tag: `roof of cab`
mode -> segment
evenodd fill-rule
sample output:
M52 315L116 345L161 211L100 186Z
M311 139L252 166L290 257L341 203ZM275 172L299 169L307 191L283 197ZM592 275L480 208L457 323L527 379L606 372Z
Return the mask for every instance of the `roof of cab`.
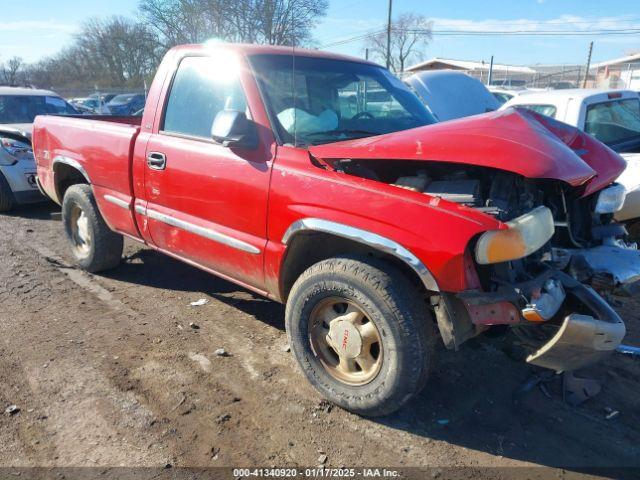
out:
M11 95L20 96L58 96L57 94L51 91L47 90L37 89L22 87L14 87L0 86L0 95L7 96L13 96Z
M324 58L348 61L380 66L376 63L361 58L338 54L317 50L286 46L279 46L220 42L218 43L179 45L171 50L183 53L200 53L221 48L228 50L232 50L247 56L256 55L292 55L309 57Z

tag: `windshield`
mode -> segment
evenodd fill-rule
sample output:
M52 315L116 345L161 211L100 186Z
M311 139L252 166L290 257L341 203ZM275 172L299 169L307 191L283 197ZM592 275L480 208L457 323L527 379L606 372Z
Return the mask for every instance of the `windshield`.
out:
M258 55L250 58L271 117L284 143L300 146L326 143L399 131L435 123L435 119L415 95L398 79L382 67L350 61L283 55ZM293 73L295 57L295 76Z
M612 101L592 105L587 109L585 131L607 145L614 145L635 140L640 141L640 99L636 98Z
M27 123L32 123L37 115L46 114L76 114L78 113L74 108L59 97L51 96L0 95L0 124Z

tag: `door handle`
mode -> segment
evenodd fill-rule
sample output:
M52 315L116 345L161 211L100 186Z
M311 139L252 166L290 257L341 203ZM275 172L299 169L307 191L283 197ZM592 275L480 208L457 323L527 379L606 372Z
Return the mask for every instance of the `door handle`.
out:
M164 170L166 166L166 156L164 153L156 152L150 152L147 156L147 163L150 168L156 170Z

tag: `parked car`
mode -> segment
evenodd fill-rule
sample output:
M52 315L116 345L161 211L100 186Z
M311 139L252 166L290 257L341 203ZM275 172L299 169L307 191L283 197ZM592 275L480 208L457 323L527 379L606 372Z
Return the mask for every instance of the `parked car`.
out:
M635 241L640 241L640 97L637 92L622 90L576 89L538 92L522 97L514 98L501 108L513 106L523 107L551 117L576 127L590 134L620 154L627 161L627 168L617 180L627 191L624 207L614 214L617 220L626 223L632 237Z
M117 96L116 94L93 93L89 96L88 100L91 104L94 112L97 114L110 114L110 111L107 105L111 100Z
M602 229L616 230L610 215L621 205L622 193L612 182L625 167L622 158L589 135L527 110L498 112L438 123L416 96L386 69L365 61L317 51L266 46L223 45L174 47L165 57L151 86L142 118L37 117L33 139L39 179L46 194L62 206L63 224L78 266L96 273L119 265L125 236L287 305L285 322L293 354L310 382L328 399L361 415L381 415L396 410L418 392L426 381L437 341L457 350L466 340L497 325L517 336L529 363L559 371L576 369L598 361L616 348L626 332L623 321L601 296L584 284L592 274L584 258L595 255L607 261L624 257L626 270L634 274L619 281L624 288L639 285L640 254L616 237L616 246L602 243ZM363 85L374 83L403 108L392 115L369 110ZM344 92L357 92L355 114L342 99ZM579 247L554 226L565 224Z
M50 91L27 88L7 87L0 87L0 212L8 211L16 205L46 200L38 190L36 183L36 167L31 146L32 123L36 115L49 113L58 114L67 114L78 113L70 105L57 95Z
M114 97L106 104L106 106L110 114L115 115L131 115L145 106L145 98L144 94L122 94Z
M112 100L118 94L108 93L94 93L88 96L88 98L93 99L95 99L104 104L106 104Z
M92 108L82 103L77 103L72 105L75 110L79 113L85 115L92 115L96 114L96 111Z
M439 121L445 121L498 110L500 104L488 89L478 80L462 72L451 70L441 70L437 71L426 71L417 73L408 77L405 81L415 92Z
M504 79L502 80L495 80L491 82L491 86L497 87L508 88L524 88L528 82L526 80L508 79Z
M502 105L512 99L521 95L525 95L532 92L531 90L524 88L505 88L493 86L489 86L488 89L494 96L501 106Z

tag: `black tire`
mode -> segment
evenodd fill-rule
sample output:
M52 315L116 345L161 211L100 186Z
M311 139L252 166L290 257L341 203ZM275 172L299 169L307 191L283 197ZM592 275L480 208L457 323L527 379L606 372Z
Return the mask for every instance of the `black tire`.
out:
M0 172L0 212L6 212L11 210L15 206L15 202L13 194L9 185L7 181Z
M418 289L398 270L391 264L374 258L340 257L322 261L309 268L297 279L289 295L286 308L286 326L290 344L297 360L307 378L316 389L330 401L345 409L364 416L377 416L389 414L398 409L422 389L427 381L429 369L437 338L434 324L426 302ZM317 306L328 298L343 298L358 305L379 331L381 342L381 364L375 378L362 385L351 385L337 379L325 367L314 351L310 334L310 319Z
M95 273L113 268L120 264L123 248L123 237L111 231L105 222L97 207L91 186L84 184L70 186L65 193L62 206L62 218L67 236L71 244L73 257L82 270ZM80 243L73 223L79 211L86 216L86 228L90 237L90 243Z

